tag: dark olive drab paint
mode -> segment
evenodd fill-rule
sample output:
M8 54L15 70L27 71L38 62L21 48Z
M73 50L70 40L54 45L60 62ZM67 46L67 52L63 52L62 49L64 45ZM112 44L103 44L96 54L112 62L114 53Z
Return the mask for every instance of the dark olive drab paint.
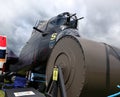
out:
M120 49L110 46L106 44L100 43L85 39L81 38L78 31L77 26L78 19L75 14L72 15L67 12L66 12L54 17L47 21L41 22L37 26L33 27L33 31L31 37L23 48L20 55L18 62L13 65L10 66L11 70L9 71L17 72L21 72L26 74L25 72L29 70L33 69L39 73L43 73L44 75L46 72L47 79L46 79L48 84L50 79L52 72L54 65L59 65L62 67L64 78L66 88L67 96L70 97L104 97L120 91L117 89L117 85L120 85ZM53 33L57 33L57 36L52 37ZM58 93L58 97L60 97L59 95ZM46 67L47 64L47 69Z
M52 68L54 65L58 65L63 66L64 77L65 81L69 74L73 75L74 73L74 79L68 79L66 83L65 82L67 94L68 97L106 97L119 91L116 86L120 84L120 76L119 78L120 70L120 65L119 54L120 50L110 46L106 44L100 43L85 39L71 36L65 36L58 41L54 47L48 62L46 71L47 77L47 82L49 82L49 78L51 74ZM62 57L63 56L65 55L72 59L73 61L71 61L65 58L63 60ZM78 82L73 80L76 79L75 75L77 75L77 80L81 80ZM70 73L71 70L73 70L75 69L76 71L76 74L75 71ZM68 89L68 84L71 83L71 85ZM79 54L78 54L76 53L75 52L76 49ZM64 53L64 55L59 55L59 54ZM75 45L79 45L79 47L75 46ZM73 65L70 65L71 63L72 62ZM82 55L80 56L78 55L80 54ZM80 69L76 69L77 68L75 67L79 68ZM78 71L79 73L78 75L77 73ZM70 43L74 43L74 46L73 44ZM75 59L76 62L74 62ZM70 88L73 87L75 88ZM79 93L78 91L79 89Z

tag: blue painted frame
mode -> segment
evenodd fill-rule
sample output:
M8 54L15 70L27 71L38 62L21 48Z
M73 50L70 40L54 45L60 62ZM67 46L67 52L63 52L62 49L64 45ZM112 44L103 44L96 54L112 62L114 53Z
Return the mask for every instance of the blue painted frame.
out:
M115 97L119 95L120 95L120 92L118 92L109 96L106 97ZM116 87L120 89L120 85L116 85L118 86Z

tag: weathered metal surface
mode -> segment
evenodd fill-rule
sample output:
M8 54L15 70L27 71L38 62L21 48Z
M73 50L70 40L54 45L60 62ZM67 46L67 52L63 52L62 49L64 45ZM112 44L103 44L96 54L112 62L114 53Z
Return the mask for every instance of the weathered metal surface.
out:
M48 83L52 74L52 70L55 65L60 65L62 68L65 82L67 94L67 97L105 97L111 94L118 92L118 90L116 86L120 84L120 76L119 78L120 70L120 50L105 44L92 41L76 37L76 38L72 36L67 36L62 38L58 41L53 49L47 65L46 73L47 77L47 83ZM60 97L60 95L57 96Z

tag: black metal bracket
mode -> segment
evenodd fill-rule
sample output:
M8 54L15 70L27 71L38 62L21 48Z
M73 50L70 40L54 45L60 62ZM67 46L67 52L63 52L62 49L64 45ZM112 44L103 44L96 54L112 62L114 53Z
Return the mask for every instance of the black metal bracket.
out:
M33 29L43 34L41 35L43 36L45 36L50 33L48 32L46 32L41 30L36 27L33 27Z
M46 92L46 97L57 97L58 93L58 87L60 90L61 97L67 97L67 94L66 93L64 81L62 69L60 66L55 67L57 66L53 67L56 68L58 68L58 79L56 80L57 75L55 75L56 76L55 79L55 81L53 77L54 75L52 76L51 77L52 80L49 82L48 86L49 86ZM53 72L54 74L54 69ZM56 73L57 74L57 70Z

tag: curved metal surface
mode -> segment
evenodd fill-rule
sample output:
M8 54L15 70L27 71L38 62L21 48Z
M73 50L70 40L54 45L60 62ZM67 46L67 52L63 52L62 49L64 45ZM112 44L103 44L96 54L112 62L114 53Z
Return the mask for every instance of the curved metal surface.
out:
M58 41L53 49L47 65L46 73L47 77L47 84L50 80L50 78L52 74L52 70L55 65L59 65L62 67L65 83L67 93L67 97L105 97L111 94L118 92L118 90L116 86L120 84L120 77L118 77L120 73L120 57L118 52L120 52L120 50L105 44L92 41L76 37L70 36L65 36ZM61 97L59 94L58 97Z
M52 74L52 70L55 65L57 65L61 66L63 72L65 84L67 93L67 97L76 97L77 94L77 97L79 97L80 94L84 84L85 78L85 64L84 55L81 47L78 41L73 37L65 37L67 38L62 38L55 46L53 50L47 65L46 73L47 75L47 80L49 83L50 79L50 78ZM57 96L60 97L60 95Z

